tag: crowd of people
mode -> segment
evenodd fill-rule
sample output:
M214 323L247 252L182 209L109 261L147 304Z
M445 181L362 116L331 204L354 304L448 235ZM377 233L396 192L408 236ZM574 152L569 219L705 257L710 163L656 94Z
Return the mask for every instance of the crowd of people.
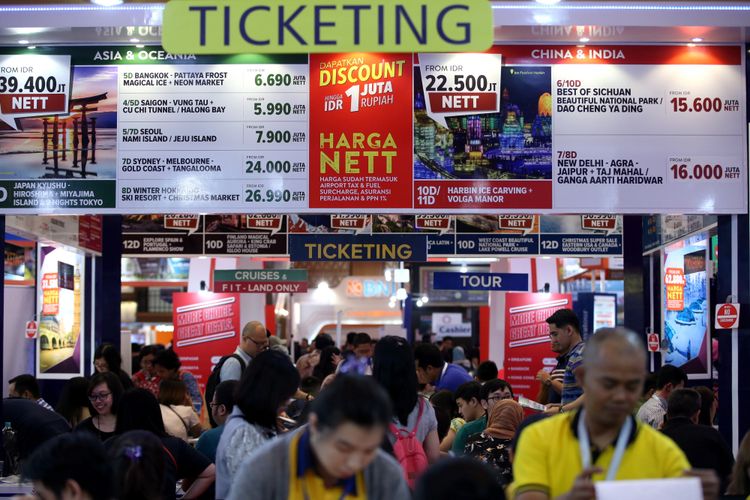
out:
M103 500L193 498L240 499L446 499L591 500L596 498L595 482L606 480L698 477L707 500L726 495L750 496L750 436L743 440L737 460L713 425L718 402L710 388L685 388L687 378L680 368L666 365L650 377L646 372L646 353L640 337L624 329L602 329L584 343L575 312L561 309L547 319L551 350L558 355L556 367L535 374L542 388L536 398L547 405L541 413L523 408L493 361L480 362L449 338L438 344L423 342L413 346L401 337L387 336L375 341L367 333L351 333L339 348L328 334L321 334L294 355L258 321L246 324L235 352L223 353L201 393L194 375L183 369L175 351L154 344L140 349L138 370L131 378L122 370L120 354L108 343L96 349L94 373L89 379L77 377L68 381L54 409L42 398L35 377L23 374L8 381L10 398L3 400L4 417L17 433L21 477L33 483L39 498ZM201 414L210 414L210 429Z

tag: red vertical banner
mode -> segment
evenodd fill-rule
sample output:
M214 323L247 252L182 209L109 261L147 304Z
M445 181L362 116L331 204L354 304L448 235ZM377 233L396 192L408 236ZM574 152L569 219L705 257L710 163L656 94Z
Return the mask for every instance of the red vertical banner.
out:
M175 351L181 359L183 369L192 373L196 378L202 391L205 389L205 385L213 367L222 356L232 353L238 345L240 336L240 303L239 294L201 292L173 293L173 322L174 326L173 345Z
M381 208L386 209L411 208L413 166L412 127L412 56L408 54L386 54L352 53L348 54L314 54L310 56L310 208L333 209Z
M507 293L505 299L505 380L510 383L516 396L521 395L535 400L539 392L539 383L536 379L537 372L543 368L551 371L556 364L556 354L550 350L549 331L546 319L559 309L572 307L572 296L568 294L528 293Z

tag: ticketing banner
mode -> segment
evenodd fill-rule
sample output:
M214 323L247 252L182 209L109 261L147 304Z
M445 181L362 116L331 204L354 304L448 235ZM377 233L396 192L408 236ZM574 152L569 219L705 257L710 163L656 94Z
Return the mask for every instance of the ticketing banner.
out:
M741 46L637 46L514 45L493 47L485 53L262 55L219 56L174 55L158 47L82 47L8 48L0 56L0 213L92 213L149 214L169 209L179 213L234 214L401 213L416 216L651 213L731 214L747 212L746 115L745 77ZM544 236L533 227L505 227L525 232L514 238L457 238L455 252L474 254L490 248L509 253L535 247L557 255L591 252L613 256L620 240L614 232L589 238L583 246L574 238ZM448 238L429 238L438 255L452 254ZM415 228L440 235L446 220L427 225L415 220ZM584 230L605 230L606 226L588 226Z
M540 387L535 375L542 369L550 371L556 366L556 353L550 350L549 327L545 320L559 309L572 308L573 303L571 294L529 293L508 293L505 297L505 360L504 364L505 378L512 386L516 395L522 395L530 399L536 400Z
M191 372L195 377L202 392L213 368L221 357L232 353L236 348L240 340L240 295L230 293L189 292L173 293L173 348L182 361L182 369Z
M412 83L412 56L408 54L352 54L310 55L310 133L311 137L310 174L310 209L360 209L367 206L389 209L411 209L412 155L411 87Z

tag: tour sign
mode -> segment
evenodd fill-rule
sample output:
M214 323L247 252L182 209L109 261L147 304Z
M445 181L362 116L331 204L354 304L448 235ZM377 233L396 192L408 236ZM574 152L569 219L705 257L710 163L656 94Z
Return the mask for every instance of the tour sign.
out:
M493 43L493 19L490 2L486 0L379 0L331 0L324 2L304 0L263 0L251 3L240 0L171 0L166 7L163 20L163 43L168 52L178 54L297 53L378 52L481 52L487 50Z
M733 329L738 328L739 322L739 315L740 305L737 303L725 303L721 304L717 304L715 316L715 329Z
M441 290L480 290L503 291L528 291L528 275L520 273L469 273L447 272L435 272L433 285L434 289Z

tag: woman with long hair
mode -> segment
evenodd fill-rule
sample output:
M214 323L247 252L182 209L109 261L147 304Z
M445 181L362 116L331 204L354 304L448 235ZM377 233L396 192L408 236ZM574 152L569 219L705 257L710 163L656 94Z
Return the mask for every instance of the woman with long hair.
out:
M190 437L199 437L202 431L199 417L195 412L190 404L190 400L185 385L182 381L173 379L161 380L158 398L166 430L169 435L186 440Z
M66 382L63 388L55 411L66 419L73 429L80 423L91 416L89 408L88 391L89 382L83 377L73 377Z
M373 377L388 393L393 404L394 415L393 424L398 433L408 433L416 430L416 438L422 444L426 456L429 463L434 463L440 458L439 439L437 429L437 421L434 409L429 403L418 395L418 384L412 350L406 340L400 337L392 336L386 336L378 341L375 347L373 359ZM397 435L392 430L387 435L392 446L397 440Z
M300 377L289 356L277 351L269 350L261 353L255 357L243 374L235 395L235 407L226 423L218 445L216 456L217 477L216 486L216 499L227 498L234 477L242 461L253 451L275 436L278 431L277 418L299 387Z
M116 434L117 416L121 398L124 391L119 379L113 372L101 372L94 375L88 385L87 395L89 402L89 408L91 416L78 424L75 431L86 431L91 433L101 441L105 441Z
M164 478L161 488L161 498L167 500L176 498L175 485L178 479L183 481L182 488L185 492L183 499L190 500L201 497L214 484L215 476L215 467L205 456L181 439L167 435L157 399L151 392L145 389L133 389L124 394L121 401L121 408L117 422L117 433L122 434L134 430L147 431L155 435L162 443L165 455L164 459L166 464Z

